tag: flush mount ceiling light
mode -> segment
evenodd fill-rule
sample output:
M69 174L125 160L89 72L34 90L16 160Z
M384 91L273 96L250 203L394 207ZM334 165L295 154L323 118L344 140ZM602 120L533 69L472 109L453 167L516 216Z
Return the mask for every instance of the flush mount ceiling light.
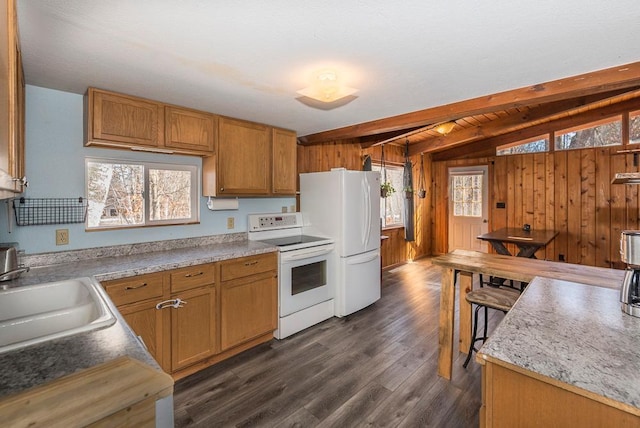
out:
M433 128L435 131L444 136L451 132L456 125L456 122L450 121L449 122L445 122L438 125Z
M356 98L353 94L357 92L357 89L342 85L335 70L326 69L320 71L315 74L312 84L308 87L297 91L298 94L321 103L332 104L336 103L335 107L346 104ZM305 104L312 105L306 101Z

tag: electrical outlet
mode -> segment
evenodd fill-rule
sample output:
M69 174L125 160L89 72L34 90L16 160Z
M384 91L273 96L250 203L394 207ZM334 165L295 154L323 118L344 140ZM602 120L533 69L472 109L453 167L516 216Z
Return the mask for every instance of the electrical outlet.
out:
M286 206L282 206L281 208L281 212L283 213L287 213L287 208Z
M228 217L227 220L227 229L234 229L234 217Z
M56 232L56 245L68 245L69 243L69 233L68 229L57 229Z
M289 209L289 212L296 212L296 205L291 205Z

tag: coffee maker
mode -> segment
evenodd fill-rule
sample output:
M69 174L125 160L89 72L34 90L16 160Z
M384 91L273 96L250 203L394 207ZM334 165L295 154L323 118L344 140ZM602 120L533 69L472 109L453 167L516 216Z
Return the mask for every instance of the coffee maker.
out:
M621 232L620 245L620 253L622 262L627 264L624 280L622 285L620 298L622 311L628 314L636 317L640 317L640 230L626 230Z

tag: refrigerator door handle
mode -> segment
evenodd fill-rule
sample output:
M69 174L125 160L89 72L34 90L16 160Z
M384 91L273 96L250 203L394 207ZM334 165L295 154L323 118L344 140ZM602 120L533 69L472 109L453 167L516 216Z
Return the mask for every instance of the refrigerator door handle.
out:
M357 257L353 257L347 258L346 263L349 265L364 264L374 260L379 257L378 251L373 254L367 255L368 256Z
M365 175L362 182L363 184L364 199L365 207L365 217L366 219L363 232L363 239L364 247L367 248L369 240L371 228L372 215L371 208L371 188L367 176Z

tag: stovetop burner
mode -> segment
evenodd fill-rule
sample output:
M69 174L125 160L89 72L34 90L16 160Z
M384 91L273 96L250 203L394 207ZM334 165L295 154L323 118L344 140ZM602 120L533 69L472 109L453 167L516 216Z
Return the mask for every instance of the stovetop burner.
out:
M322 241L327 241L327 238L324 238L306 235L296 235L298 236L283 237L279 238L267 239L262 239L261 242L263 242L280 247L285 247L293 245L311 243Z

